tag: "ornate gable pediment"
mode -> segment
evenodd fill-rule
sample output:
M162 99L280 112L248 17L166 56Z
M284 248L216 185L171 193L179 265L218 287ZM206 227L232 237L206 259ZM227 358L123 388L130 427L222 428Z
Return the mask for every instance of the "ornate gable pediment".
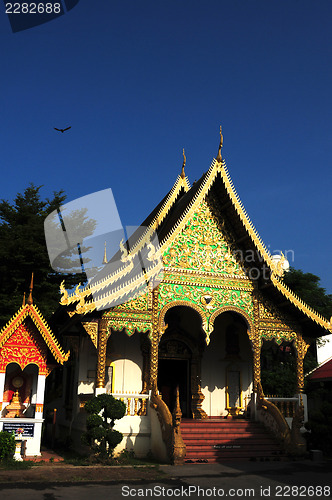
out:
M185 269L194 271L223 274L229 276L246 277L240 262L236 259L231 250L231 244L228 237L223 229L223 225L212 212L209 204L204 200L197 211L192 214L183 230L177 236L170 246L163 254L163 262L166 267Z
M62 364L69 359L70 352L65 353L37 307L32 304L26 304L21 307L0 332L0 352L2 356L4 356L5 348L11 342L12 338L16 338L15 335L22 339L23 333L27 342L31 344L31 338L37 346L46 346L51 352L57 362ZM17 353L19 358L20 351L18 348Z
M34 364L38 366L40 374L47 374L47 346L32 323L30 325L26 322L21 323L8 339L2 347L0 351L0 372L4 373L8 364L13 362L19 364L22 370L29 364Z

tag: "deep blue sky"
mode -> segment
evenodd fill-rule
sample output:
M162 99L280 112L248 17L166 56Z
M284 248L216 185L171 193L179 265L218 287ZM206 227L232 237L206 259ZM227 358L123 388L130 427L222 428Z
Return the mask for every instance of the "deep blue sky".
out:
M321 276L323 285L332 294L331 243L332 139L331 112L332 65L332 0L139 0L81 0L77 6L60 18L30 30L13 33L3 7L0 14L1 94L0 150L1 168L0 198L11 200L31 182L43 186L42 197L51 196L53 191L64 189L69 201L105 188L112 188L123 224L139 224L171 187L181 170L183 146L187 157L186 173L192 183L208 169L218 149L219 125L223 125L224 141L223 155L238 192L250 216L266 244L272 250L294 250L296 267ZM70 125L72 129L62 135L52 127L63 128Z

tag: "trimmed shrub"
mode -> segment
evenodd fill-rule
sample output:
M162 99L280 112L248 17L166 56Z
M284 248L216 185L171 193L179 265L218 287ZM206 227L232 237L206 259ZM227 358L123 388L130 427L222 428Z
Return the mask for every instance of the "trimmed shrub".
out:
M9 433L5 431L0 431L0 461L7 460L11 458L13 458L13 456L15 452L15 440L14 435Z
M126 411L126 407L124 403L116 399L112 396L108 394L101 394L86 402L85 409L89 414L87 418L87 430L82 437L83 441L90 446L96 457L103 459L111 458L115 447L122 441L123 435L119 432L113 429L115 420L123 417Z

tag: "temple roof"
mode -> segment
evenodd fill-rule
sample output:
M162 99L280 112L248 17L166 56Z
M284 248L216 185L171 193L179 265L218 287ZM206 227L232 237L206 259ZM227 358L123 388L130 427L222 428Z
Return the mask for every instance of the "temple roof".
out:
M109 307L114 297L121 297L124 303L131 290L137 289L145 284L145 280L153 273L153 263L146 271L146 275L135 274L134 260L128 260L128 255L133 254L144 247L148 242L149 230L157 232L161 254L169 247L182 230L203 201L210 199L217 203L220 216L229 221L236 245L243 250L253 250L255 254L255 260L251 265L260 269L264 266L268 271L268 277L257 279L257 287L288 308L290 312L298 316L302 322L306 318L318 326L317 334L323 335L322 329L332 332L332 326L330 322L303 301L283 283L283 256L278 263L275 262L250 219L235 189L224 160L222 160L219 147L218 158L214 159L208 171L190 188L187 178L178 176L173 187L165 197L146 219L142 225L149 229L136 231L128 241L130 252L120 251L109 261L113 266L108 273L107 267L98 275L98 279L84 288L77 287L74 293L69 294L62 285L62 295L61 304L65 305L76 303L76 312L85 314L94 310ZM130 274L130 281L125 278Z
M30 318L37 329L57 362L62 364L69 359L70 352L65 353L52 332L46 321L39 310L35 305L29 303L22 306L17 312L2 329L0 332L0 350L6 342L19 327L27 318Z
M329 359L323 364L318 367L310 374L308 378L311 380L316 380L320 381L325 380L332 380L332 359Z

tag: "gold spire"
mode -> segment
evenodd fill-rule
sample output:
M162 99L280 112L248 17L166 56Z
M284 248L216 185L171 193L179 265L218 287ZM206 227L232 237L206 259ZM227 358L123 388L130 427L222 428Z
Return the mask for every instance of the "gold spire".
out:
M25 293L24 291L23 297L23 301L22 306L25 306Z
M29 294L28 301L27 299L27 304L32 305L33 303L32 293L33 287L33 279L34 273L32 273L30 285Z
M180 176L183 180L185 177L185 173L184 169L186 162L186 158L184 148L183 151L183 156L184 160L183 158L182 170Z
M102 262L104 265L108 263L106 252L106 242L105 240L104 249L104 253L103 262Z
M216 160L221 163L222 162L221 149L223 146L223 141L222 128L220 125L220 141L218 153Z

